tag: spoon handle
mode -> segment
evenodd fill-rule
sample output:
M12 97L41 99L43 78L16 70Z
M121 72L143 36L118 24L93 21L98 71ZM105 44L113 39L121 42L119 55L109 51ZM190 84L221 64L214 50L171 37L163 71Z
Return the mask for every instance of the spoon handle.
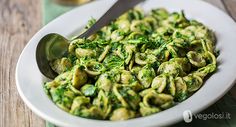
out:
M92 26L86 31L77 37L77 38L81 38L86 37L86 38L93 34L99 30L103 27L108 24L113 20L121 15L125 12L133 7L137 4L145 0L117 0L117 1L103 16Z

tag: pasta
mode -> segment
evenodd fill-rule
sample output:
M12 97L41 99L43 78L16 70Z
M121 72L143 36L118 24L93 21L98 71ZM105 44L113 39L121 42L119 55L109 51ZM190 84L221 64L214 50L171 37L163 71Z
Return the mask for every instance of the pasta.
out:
M56 105L65 111L77 116L93 119L110 120L125 120L133 118L145 116L160 112L173 106L185 100L199 89L204 83L204 79L217 69L217 63L216 59L217 53L215 47L216 39L214 33L200 22L186 18L183 11L179 13L175 12L171 13L162 8L155 9L146 14L139 8L135 8L130 10L93 35L88 38L73 39L69 45L68 52L63 58L54 60L50 64L53 70L59 74L53 81L46 82L44 86L45 91ZM91 19L85 29L86 30L95 23L95 19Z

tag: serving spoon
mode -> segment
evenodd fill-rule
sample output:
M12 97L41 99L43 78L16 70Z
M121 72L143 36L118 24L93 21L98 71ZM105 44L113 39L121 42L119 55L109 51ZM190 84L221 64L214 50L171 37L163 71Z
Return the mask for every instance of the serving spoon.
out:
M40 71L44 76L48 78L53 79L58 75L57 73L53 71L50 65L50 61L53 60L63 57L67 52L70 41L71 40L67 39L61 35L56 33L51 33L46 35L39 41L39 42L36 49L36 60L38 67ZM125 12L144 0L118 0L99 20L92 26L86 31L74 39L81 38L86 38L93 34L109 23L113 20L118 17Z

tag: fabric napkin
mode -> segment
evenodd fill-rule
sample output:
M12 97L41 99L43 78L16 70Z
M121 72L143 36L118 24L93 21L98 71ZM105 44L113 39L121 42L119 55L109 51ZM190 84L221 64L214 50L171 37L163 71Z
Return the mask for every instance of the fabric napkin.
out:
M42 5L43 3L42 9L43 13L42 11L43 15L43 25L45 25L52 20L64 13L74 8L75 7L68 6L64 6L54 3L53 0L43 0Z
M189 123L187 123L183 121L171 126L172 127L200 127L198 126L205 127L236 127L236 101L233 97L230 92L223 97L213 105L208 108L200 113L197 114L200 115L209 115L208 120L201 119L193 117L193 121ZM68 11L74 8L75 7L65 6L64 6L56 4L50 0L43 0L43 25L45 25L49 22L55 18ZM219 115L223 113L224 114L230 113L230 119L226 118L220 119L221 118L216 119L210 118L210 115L208 114ZM47 122L46 123L46 127L57 127L51 123Z

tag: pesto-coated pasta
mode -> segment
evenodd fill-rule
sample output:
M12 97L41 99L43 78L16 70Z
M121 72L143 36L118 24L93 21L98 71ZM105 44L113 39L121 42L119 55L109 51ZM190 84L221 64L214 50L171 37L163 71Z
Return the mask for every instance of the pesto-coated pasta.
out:
M160 112L173 106L185 100L200 88L204 83L204 78L217 70L217 65L215 47L216 39L214 33L200 22L186 18L183 11L179 13L170 13L163 8L155 9L146 14L139 8L135 8L130 10L90 37L77 39L72 40L68 48L68 53L63 58L54 60L50 63L53 70L59 74L53 81L46 82L44 86L45 91L56 105L65 111L77 116L94 119L109 120L125 120L138 117L145 116ZM95 19L91 19L85 29L86 30L95 23Z

